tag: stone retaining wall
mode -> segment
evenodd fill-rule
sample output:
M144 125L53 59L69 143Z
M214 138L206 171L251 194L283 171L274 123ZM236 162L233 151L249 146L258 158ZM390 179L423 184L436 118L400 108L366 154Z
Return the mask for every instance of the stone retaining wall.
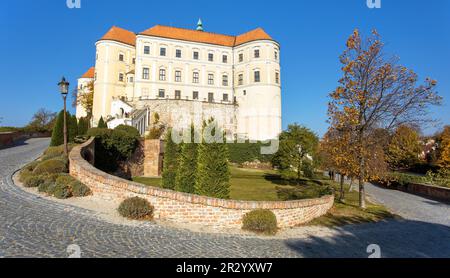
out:
M410 193L420 195L434 199L450 202L450 188L441 187L429 185L421 184L408 184L405 191L409 192Z
M107 174L97 169L87 162L81 154L93 162L95 140L91 139L83 145L74 148L69 156L70 164L70 174L91 188L94 194L102 198L123 200L129 197L137 196L147 199L155 208L154 218L177 222L211 226L219 228L225 227L241 228L243 215L254 209L269 209L275 213L280 228L291 227L308 222L315 218L324 215L333 206L334 196L328 196L317 199L281 202L267 202L241 201L217 199L146 186Z

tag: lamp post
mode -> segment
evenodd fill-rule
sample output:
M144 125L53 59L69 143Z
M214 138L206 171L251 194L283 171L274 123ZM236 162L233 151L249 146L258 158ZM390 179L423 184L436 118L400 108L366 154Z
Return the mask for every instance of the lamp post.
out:
M58 84L60 91L61 94L63 98L64 104L64 125L63 129L64 137L64 153L67 157L68 153L68 147L67 128L66 109L66 101L68 93L69 84L64 77L63 77L61 81Z

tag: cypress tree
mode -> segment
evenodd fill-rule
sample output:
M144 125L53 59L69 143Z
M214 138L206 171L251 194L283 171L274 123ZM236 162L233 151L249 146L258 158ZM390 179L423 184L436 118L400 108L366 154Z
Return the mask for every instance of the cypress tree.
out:
M88 119L84 117L83 117L79 119L78 126L78 135L86 135L89 128L88 125L89 127Z
M172 139L172 129L169 129L166 138L164 158L163 166L162 183L162 187L168 189L174 189L176 184L176 177L178 165L179 147Z
M98 123L97 127L100 128L108 128L107 125L104 120L103 117L101 117Z
M230 173L228 161L228 146L223 142L206 143L204 140L198 147L197 166L197 171L195 189L195 194L217 198L228 199L230 196ZM216 127L216 132L221 132L217 129Z
M197 154L198 144L194 143L195 133L194 128L192 125L190 130L191 134L191 142L181 144L181 152L179 158L179 163L176 177L175 188L176 191L188 193L195 193L195 189L197 164Z
M75 137L78 136L78 121L75 115L70 116L70 114L69 113L68 124L68 142L74 142Z
M52 136L50 146L59 146L63 144L64 142L64 134L63 130L64 126L64 111L62 110L58 115L52 132ZM66 116L67 121L68 123L70 119L70 115L67 111Z

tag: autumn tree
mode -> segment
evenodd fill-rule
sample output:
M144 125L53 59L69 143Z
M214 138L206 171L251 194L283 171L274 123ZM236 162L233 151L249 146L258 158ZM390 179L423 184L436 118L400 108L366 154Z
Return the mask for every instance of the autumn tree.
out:
M401 125L412 123L420 124L429 121L427 117L429 105L440 105L441 99L435 92L436 81L429 78L426 79L424 84L418 85L418 77L416 73L398 64L398 59L388 57L384 52L384 46L377 32L373 31L372 36L366 39L362 39L358 30L355 30L347 41L347 48L340 57L342 65L343 76L339 81L339 86L330 95L331 100L328 107L330 120L333 128L339 130L348 130L353 138L357 152L360 207L365 208L365 189L364 184L372 174L369 165L374 164L374 158L369 156L372 143L370 134L377 128L382 128L390 131Z
M440 136L439 137L438 158L438 165L443 168L449 169L450 167L450 126L445 126L444 130Z
M420 138L418 132L412 128L406 125L401 125L396 129L394 134L390 142L387 153L389 163L392 168L409 168L413 166L420 161L418 157L422 149L420 143Z
M312 163L309 161L317 159L319 140L316 134L307 128L296 124L288 125L288 130L282 132L280 136L280 143L278 152L274 155L272 163L279 168L282 173L294 172L298 181L301 179L304 168L307 163Z
M86 117L90 120L92 117L93 110L94 90L94 81L90 81L82 90L75 90L73 94L73 100L74 98L73 106L75 107L79 105L80 106L84 109L86 113Z

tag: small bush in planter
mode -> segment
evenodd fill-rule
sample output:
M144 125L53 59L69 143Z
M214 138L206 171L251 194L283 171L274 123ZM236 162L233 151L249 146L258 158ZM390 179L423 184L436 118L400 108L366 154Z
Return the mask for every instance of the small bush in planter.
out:
M63 160L59 159L52 159L44 161L37 165L33 172L34 174L39 175L44 174L48 174L63 173L67 172L67 165Z
M42 162L39 161L34 161L26 165L23 169L24 170L28 170L26 171L32 172L36 167L38 165Z
M37 175L32 175L34 176L29 176L29 177L25 179L24 184L25 188L26 187L32 188L37 187L42 184L46 182L45 176Z
M23 183L25 183L26 180L32 176L33 176L33 172L24 168L24 169L20 171L19 177L19 181Z
M276 234L277 230L277 220L275 215L272 211L263 209L257 209L259 210L254 210L244 215L243 220L243 224L242 229L254 232L268 235L272 235Z
M118 211L121 216L131 219L139 220L146 219L153 219L153 214L154 208L147 200L137 197L132 197L134 198L129 198L123 201L119 206Z
M75 181L71 183L72 193L74 197L83 197L87 196L91 194L91 191L89 187L82 183L78 181Z
M49 195L53 195L53 194L55 187L55 183L51 181L47 180L47 181L43 183L38 186L38 191L41 193L47 193Z

